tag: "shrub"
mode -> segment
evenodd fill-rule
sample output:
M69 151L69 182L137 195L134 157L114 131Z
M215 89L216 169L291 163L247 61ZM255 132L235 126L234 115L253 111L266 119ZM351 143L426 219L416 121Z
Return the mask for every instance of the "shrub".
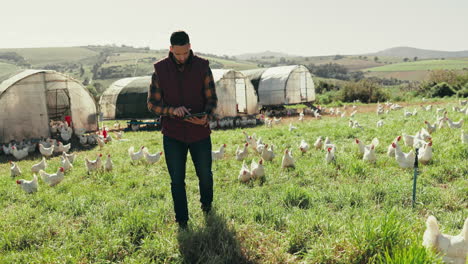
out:
M430 97L440 97L451 96L455 94L456 93L452 86L445 82L442 82L432 86L429 92Z
M358 82L348 82L343 88L340 92L341 92L339 99L344 102L353 102L357 100L368 103L380 101L380 102L388 100L388 96L376 82L368 80L362 80Z

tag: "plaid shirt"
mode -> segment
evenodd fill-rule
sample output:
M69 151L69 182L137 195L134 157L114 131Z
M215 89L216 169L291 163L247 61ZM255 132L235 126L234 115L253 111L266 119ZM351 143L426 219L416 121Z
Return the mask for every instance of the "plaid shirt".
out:
M160 87L158 77L156 70L155 70L152 76L152 80L149 88L147 101L148 109L153 113L160 116L174 116L173 112L176 107L170 106L164 104L162 87ZM217 106L217 98L215 89L215 85L211 69L210 70L209 66L205 76L204 85L204 91L206 102L204 111L208 114L209 117L213 118L213 112ZM184 69L184 64L180 64L176 63L178 66L178 70L183 71ZM187 63L190 63L193 54L191 50ZM176 62L173 56L170 52L170 57Z

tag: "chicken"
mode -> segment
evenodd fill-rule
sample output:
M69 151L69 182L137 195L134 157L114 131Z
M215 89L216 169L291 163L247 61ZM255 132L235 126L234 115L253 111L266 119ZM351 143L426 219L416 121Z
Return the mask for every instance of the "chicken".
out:
M459 121L458 122L454 122L450 119L446 117L445 120L446 120L449 127L453 129L456 128L461 128L463 124L464 120L462 119Z
M465 264L467 260L468 252L468 218L466 218L463 228L460 234L456 236L449 235L441 233L439 227L437 220L434 216L430 215L426 222L426 229L423 236L423 246L430 250L434 250L442 255L443 255L443 261L446 263L461 264Z
M431 134L435 132L437 128L437 126L435 122L434 125L431 125L428 121L424 121L424 123L425 123L427 127L427 131Z
M396 146L396 149L400 149L400 145L399 147L398 143L401 139L401 136L397 136L399 137L396 137L392 143L392 144L390 144L387 151L387 155L390 157L395 157L395 149L392 145L394 142Z
M355 141L358 147L359 153L362 155L364 155L366 149L370 149L372 145L373 147L374 145L374 149L379 144L379 140L376 138L373 139L370 145L366 145L360 140L356 138Z
M353 127L351 128L355 128L356 130L356 128L363 129L363 128L358 121L354 121Z
M236 152L236 160L241 161L245 159L248 155L248 147L249 143L245 143L243 148L241 151L238 145L237 147Z
M281 167L284 168L292 167L293 168L295 167L294 160L292 156L292 151L286 149L283 156L282 160L282 164Z
M328 147L327 150L325 159L327 163L329 163L335 161L335 152L336 148L330 147Z
M259 179L263 177L265 174L264 168L263 165L263 161L261 158L260 160L258 163L258 164L253 160L252 159L251 166L251 178L255 180L255 179Z
M354 124L353 120L350 119L348 123L348 126L351 128L355 127L354 126Z
M324 143L323 141L324 150L325 150L329 147L327 146L332 144L329 138L327 137L326 136Z
M40 177L41 175L42 180L50 186L54 186L61 182L64 178L64 168L62 167L60 167L55 174L49 174L42 170L39 171Z
M60 132L60 135L63 140L63 141L67 142L71 139L73 132L72 128L70 127L64 127L66 128L62 128Z
M404 144L407 146L413 146L414 144L414 136L408 135L404 133L403 132L403 136Z
M71 163L73 164L75 159L77 155L78 154L72 153L74 154L67 154L66 152L62 152L62 156L67 158L70 162Z
M353 110L355 111L351 112L350 117L354 117L357 112L357 110Z
M134 152L134 147L132 146L128 149L128 153L131 159L132 163L134 162L132 161L137 161L141 160L144 156L144 151L143 151L145 147L143 145L138 152Z
M59 141L56 150L53 151L59 153L68 152L71 148L71 143L69 143L65 145L63 145L63 143Z
M15 146L12 146L12 152L11 154L18 160L24 159L24 158L28 156L29 152L28 153L28 148L24 148L20 150Z
M377 127L380 127L378 128L383 127L384 123L384 121L383 120L379 120L378 122L377 120Z
M251 178L251 173L248 168L246 164L245 165L245 160L244 160L238 176L239 181L240 181L244 183L248 182Z
M8 146L2 145L2 148L5 155L9 155L11 152L11 142Z
M439 113L444 113L446 109L447 108L437 108L436 111L437 115L439 115Z
M31 170L33 173L37 173L41 170L45 170L45 169L47 165L45 157L42 157L42 158L41 162L38 163L33 165L31 168Z
M275 155L274 150L274 146L272 145L271 144L269 148L267 143L261 154L263 160L268 161L272 161L274 159Z
M298 128L293 125L292 124L290 121L289 127L288 131L289 129L289 132L293 132L292 131L297 129Z
M373 144L368 148L366 147L363 154L363 160L371 163L375 163L376 161L375 147Z
M218 151L212 151L212 160L219 160L223 158L224 156L225 149L227 145L225 144L223 144Z
M121 131L114 133L114 134L117 140L121 140L123 136L124 132L125 131Z
M397 148L397 145L394 143L392 143L392 147L395 148L395 158L401 168L412 168L414 164L415 159L415 155L412 149L409 153L405 153L400 150L402 149Z
M91 172L96 170L100 170L102 167L102 162L101 160L102 154L99 154L96 159L97 160L90 160L87 158L85 158L85 163L87 170L88 175Z
M23 190L27 193L33 193L38 191L38 179L36 174L34 174L33 177L33 179L29 181L27 181L23 179L17 180L16 183L21 186Z
M22 172L21 171L18 165L14 162L10 161L10 167L11 177L15 177L21 175Z
M73 168L73 165L72 165L67 157L62 156L60 157L61 159L61 165L64 169L64 171L67 171Z
M298 120L302 122L304 119L304 113L300 112L302 113L299 113L299 116Z
M146 160L148 164L153 164L159 161L161 156L163 155L163 152L158 152L154 154L150 154L148 149L146 147L143 149L143 153Z
M39 144L39 150L42 155L46 157L49 157L53 155L54 149L54 145L50 146L52 147L46 148L41 144Z
M323 140L321 136L319 136L315 142L314 145L315 149L321 149L323 145Z
M113 163L111 159L111 155L109 154L105 163L104 168L105 171L112 171L113 169Z
M304 154L305 153L309 150L309 144L303 139L302 139L300 144L299 147L300 151Z
M260 142L257 142L257 147L256 149L257 153L261 154L263 151L263 150L266 146L266 144L261 143L263 142L258 143Z
M279 124L281 122L282 118L283 117L277 118L275 117L273 118L274 124Z
M97 137L97 142L100 149L101 151L102 149L105 145L105 141L99 137Z
M461 140L463 144L468 144L468 134L465 134L463 129L461 132Z
M419 162L420 162L423 164L427 164L432 158L432 141L424 145L424 147L420 149L419 148L418 158Z

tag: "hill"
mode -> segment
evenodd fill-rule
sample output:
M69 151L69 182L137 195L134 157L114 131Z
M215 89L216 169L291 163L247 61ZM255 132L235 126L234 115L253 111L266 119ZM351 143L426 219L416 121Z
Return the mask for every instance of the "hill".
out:
M264 58L277 58L286 57L284 58L293 57L297 57L294 55L292 55L284 53L278 52L269 51L265 51L263 52L251 53L247 53L236 55L234 57L241 60L261 59Z
M468 57L468 50L462 51L445 51L431 50L421 49L409 47L396 47L387 49L374 53L368 54L366 55L375 56L385 56L407 58L413 59L414 57L418 57L419 59L442 58L457 58Z

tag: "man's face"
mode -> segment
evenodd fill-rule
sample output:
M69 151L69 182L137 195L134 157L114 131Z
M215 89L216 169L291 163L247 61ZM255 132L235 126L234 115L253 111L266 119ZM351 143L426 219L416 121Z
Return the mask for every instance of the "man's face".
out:
M170 50L173 54L175 58L180 64L184 64L188 58L190 54L191 45L189 44L187 44L182 46L176 45L170 46Z

